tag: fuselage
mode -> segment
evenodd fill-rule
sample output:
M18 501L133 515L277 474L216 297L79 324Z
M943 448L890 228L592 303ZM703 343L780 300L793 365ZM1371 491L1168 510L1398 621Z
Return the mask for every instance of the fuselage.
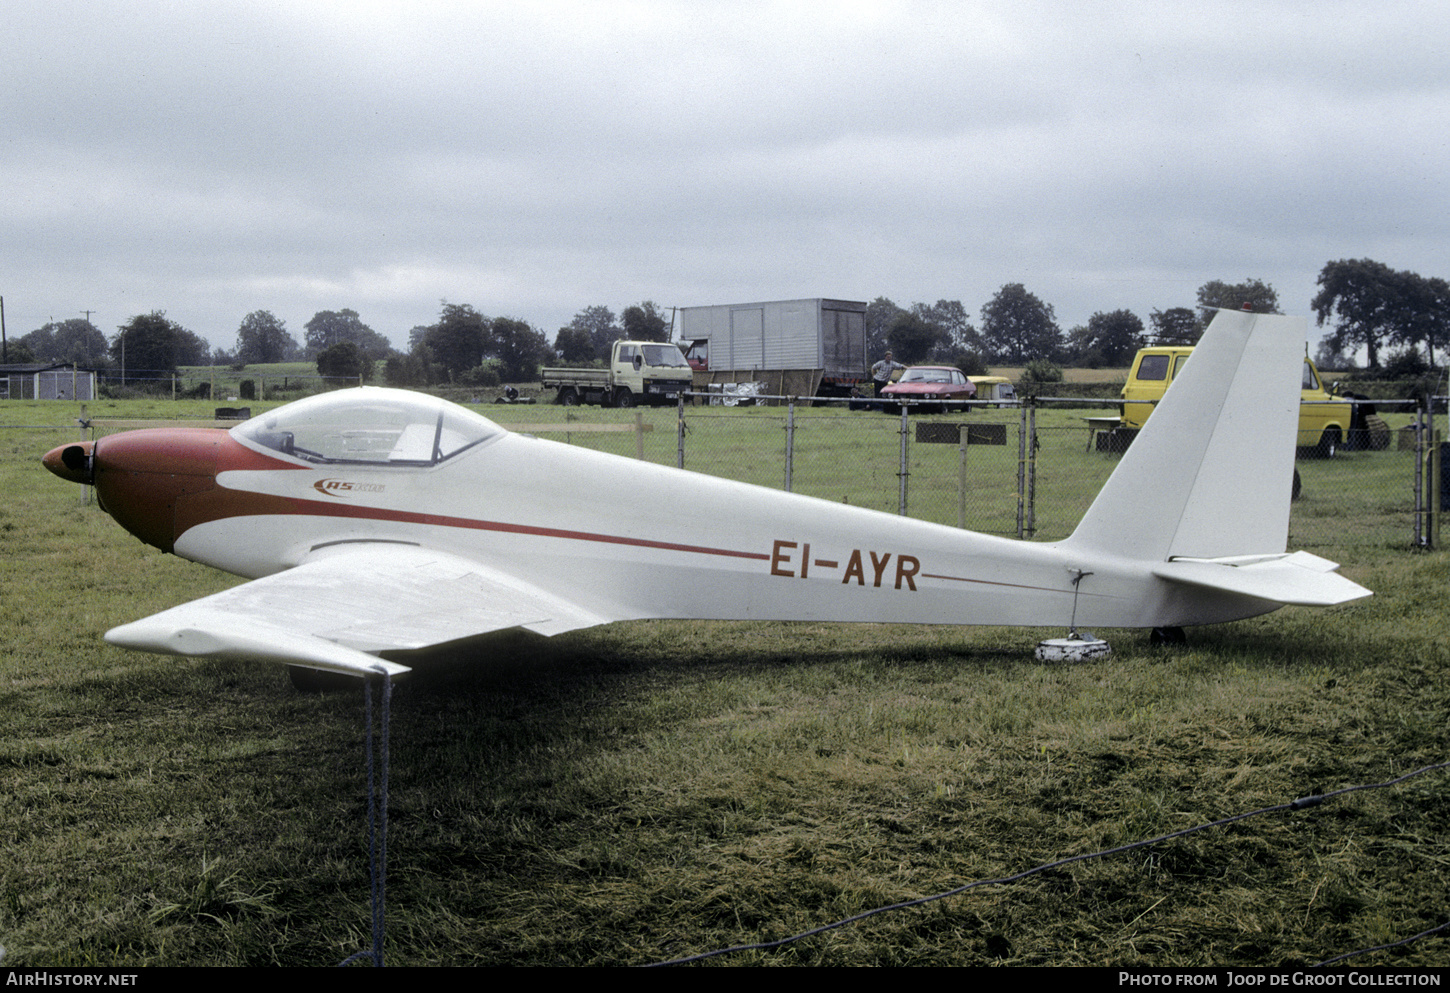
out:
M1081 626L1142 627L1209 623L1263 613L1277 604L1228 593L1208 594L1155 578L1149 564L1072 546L1005 539L609 455L505 431L470 411L447 404L450 418L478 434L461 437L452 453L434 441L431 458L348 452L336 457L302 448L302 431L268 433L261 423L244 430L152 429L105 437L90 446L62 446L45 457L53 472L82 482L80 465L91 473L102 507L144 541L188 559L253 579L297 565L322 548L349 542L394 543L444 550L506 571L608 617L902 622L1065 627L1074 617ZM364 391L372 401L395 391Z

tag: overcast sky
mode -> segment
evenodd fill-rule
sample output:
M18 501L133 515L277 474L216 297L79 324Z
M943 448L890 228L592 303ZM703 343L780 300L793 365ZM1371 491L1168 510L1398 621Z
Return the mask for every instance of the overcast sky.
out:
M550 337L583 307L653 300L666 307L812 297L962 302L973 319L1002 284L1020 282L1054 308L1064 332L1099 311L1190 306L1204 281L1262 278L1277 288L1284 311L1306 314L1325 261L1366 257L1428 276L1450 277L1450 81L1445 52L1450 20L1443 3L1348 0L1261 2L670 2L481 2L10 0L5 4L0 287L10 337L87 312L104 332L155 308L224 349L248 311L272 310L298 338L316 310L350 308L400 346L413 326L435 322L441 299L528 321Z

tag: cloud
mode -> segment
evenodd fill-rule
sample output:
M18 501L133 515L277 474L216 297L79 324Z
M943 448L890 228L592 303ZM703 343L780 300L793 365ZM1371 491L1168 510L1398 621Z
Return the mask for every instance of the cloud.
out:
M24 324L91 307L111 326L156 307L220 345L229 345L243 315L265 307L299 327L317 310L351 307L400 345L413 325L434 320L441 298L529 320L550 334L583 306L654 299L668 306L821 295L912 300L961 299L972 314L1005 282L1025 282L1070 326L1101 310L1180 306L1208 279L1266 278L1289 309L1306 310L1317 270L1332 258L1369 256L1429 275L1446 275L1446 84L1435 47L1442 34L1436 6L1269 2L1216 4L890 3L819 4L731 2L514 3L340 2L55 5L24 1L11 14L15 43L0 101L7 122L0 217L11 236L6 308Z

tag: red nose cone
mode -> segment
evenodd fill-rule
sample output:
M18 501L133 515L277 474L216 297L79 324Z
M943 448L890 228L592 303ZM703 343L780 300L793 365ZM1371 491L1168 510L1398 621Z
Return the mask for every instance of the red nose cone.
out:
M42 464L54 474L68 481L86 484L92 482L91 464L94 442L87 441L67 444L56 447L42 457Z
M218 449L227 432L213 429L161 428L125 432L98 440L92 452L92 474L100 504L116 521L143 541L165 551L172 551L177 533L176 506L188 496L205 493L215 488Z

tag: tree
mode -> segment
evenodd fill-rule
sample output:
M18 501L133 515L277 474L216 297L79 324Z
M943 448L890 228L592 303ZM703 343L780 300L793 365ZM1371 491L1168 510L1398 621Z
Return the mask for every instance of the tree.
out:
M612 343L623 335L623 330L617 322L614 314L608 307L600 305L592 305L575 314L568 327L576 331L585 333L591 342L592 352L591 358L602 358L608 356L612 347ZM585 361L581 359L572 359L569 361Z
M350 341L357 345L361 351L371 359L383 359L393 349L388 339L362 322L358 313L348 308L338 311L319 311L304 326L306 330L304 342L306 352L309 357L314 356L322 350L341 341Z
M942 299L931 305L913 303L911 312L941 330L946 337L946 341L938 350L943 352L966 350L977 352L981 351L981 337L968 318L965 308L959 300L948 300Z
M1152 336L1152 344L1162 346L1178 345L1191 346L1196 345L1205 329L1192 309L1185 307L1177 307L1162 311L1155 309L1150 315L1150 323L1153 329Z
M108 344L103 333L86 318L73 318L62 322L51 322L20 338L17 342L28 347L36 362L74 363L78 366L94 368L105 364Z
M937 350L932 357L934 363L956 367L967 376L978 376L987 375L988 369L980 353L969 349L949 348Z
M385 360L384 378L388 385L402 387L409 386L426 385L428 380L426 363L416 352L405 355L394 353Z
M509 382L531 381L538 378L540 365L553 354L545 335L522 320L500 317L493 321L493 336L497 344L496 354L499 361L499 374L502 381Z
M155 310L148 314L135 316L125 325L118 327L119 333L110 345L111 356L126 369L147 372L162 372L175 373L178 365L205 365L211 349L206 341L167 318L164 310Z
M28 364L40 361L26 342L28 335L14 341L6 343L3 362L18 364Z
M1427 360L1433 365L1435 345L1444 345L1450 332L1450 284L1439 278L1425 278L1414 272L1393 270L1386 265L1370 259L1327 262L1317 280L1321 289L1312 302L1319 327L1331 321L1336 329L1326 341L1335 352L1365 347L1370 368L1380 368L1379 350L1382 345L1393 343L1409 348L1425 347Z
M1346 355L1341 348L1334 345L1334 334L1328 334L1322 338L1314 354L1314 364L1320 371L1329 370L1343 371L1354 368L1354 362L1352 358Z
M318 373L325 377L371 380L372 360L366 356L356 343L349 341L340 341L318 353L317 360Z
M655 302L646 300L639 304L625 308L621 316L625 337L630 340L666 342L670 339L670 323L665 317L661 308Z
M413 352L427 363L437 363L451 381L456 381L461 374L480 365L484 359L496 353L498 344L493 331L493 322L469 305L456 305L443 301L438 322L425 328L414 342Z
M30 357L28 360L13 359L10 361L23 361L44 362L53 361L52 356L54 352L54 322L45 325L17 339L12 348L18 347L23 348Z
M1049 358L1060 348L1061 332L1056 322L1053 308L1026 290L1023 284L1005 284L982 310L982 337L989 351L1000 360L1009 364L1022 364L1033 358Z
M1024 367L1021 378L1022 382L1040 384L1062 382L1064 377L1061 369L1049 360L1042 358L1029 360Z
M260 310L248 314L239 325L237 340L237 360L245 364L284 362L299 350L297 341L286 329L284 321L280 320L268 311Z
M1325 264L1317 280L1320 290L1311 303L1320 327L1331 321L1335 329L1328 342L1335 351L1366 349L1369 367L1379 369L1379 348L1393 337L1401 289L1401 275L1384 264L1370 259L1332 261Z
M554 349L565 363L578 364L592 362L596 356L595 346L588 331L572 324L560 328L556 336Z
M902 311L893 321L887 334L887 343L895 360L909 365L923 362L929 354L939 347L949 344L949 337L945 331L915 313Z
M869 362L874 357L880 357L888 349L887 336L892 324L904 311L888 298L878 297L867 306L865 317L866 335L866 355Z
M1426 278L1412 272L1404 271L1398 274L1403 283L1402 312L1395 331L1396 340L1407 347L1417 347L1424 344L1429 367L1435 368L1435 345L1445 346L1450 335L1450 283L1438 277Z
M1202 311L1201 324L1205 329L1212 318L1214 309L1247 310L1256 313L1280 314L1277 292L1270 285L1258 279L1247 279L1241 283L1229 284L1216 280L1204 284L1197 290L1197 304Z
M1085 327L1075 328L1069 337L1069 349L1076 361L1089 368L1127 366L1143 341L1144 326L1141 320L1129 311L1121 309L1110 313L1099 312L1092 315Z

